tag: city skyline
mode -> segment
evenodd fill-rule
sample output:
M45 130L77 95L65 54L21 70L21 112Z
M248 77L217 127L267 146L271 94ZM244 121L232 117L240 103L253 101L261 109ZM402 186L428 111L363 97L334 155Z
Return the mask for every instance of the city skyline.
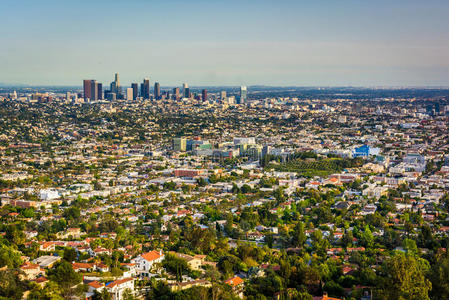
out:
M130 78L142 78L151 75L165 86L176 86L181 82L188 82L193 86L233 86L248 85L297 86L449 86L449 43L446 37L449 21L446 17L449 10L449 3L435 0L425 2L413 0L402 3L392 3L382 0L375 3L362 3L347 0L344 4L325 1L258 1L230 1L223 3L200 1L156 1L148 2L135 0L124 3L117 1L89 1L89 10L82 9L87 2L27 1L18 2L6 0L0 15L6 24L0 31L3 46L0 50L0 82L7 84L52 85L74 85L82 78L96 78L100 82L109 81L109 74L118 72ZM134 80L125 80L124 84L129 85ZM16 16L20 10L20 23Z

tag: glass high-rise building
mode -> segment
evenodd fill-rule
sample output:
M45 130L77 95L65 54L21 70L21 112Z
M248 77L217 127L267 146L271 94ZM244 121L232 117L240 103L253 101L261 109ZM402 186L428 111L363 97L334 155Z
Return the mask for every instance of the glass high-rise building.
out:
M187 83L184 83L183 86L183 97L186 98L190 98L190 90Z
M95 80L91 80L91 100L98 100L98 82Z
M247 102L247 87L245 86L241 86L240 89L240 95L239 104L243 104Z
M131 87L133 91L133 100L136 100L138 96L138 85L137 83L133 83L132 82Z
M208 98L207 89L203 89L202 92L202 101L208 101Z
M143 83L141 85L141 97L143 97L143 99L149 99L150 97L150 80L147 78L146 77L143 81Z
M97 86L97 92L98 100L103 100L103 90L102 83L98 83Z
M154 96L156 100L160 100L162 97L160 85L158 82L155 82L154 87Z
M174 88L173 89L173 96L175 100L179 100L180 98L180 88L178 87Z

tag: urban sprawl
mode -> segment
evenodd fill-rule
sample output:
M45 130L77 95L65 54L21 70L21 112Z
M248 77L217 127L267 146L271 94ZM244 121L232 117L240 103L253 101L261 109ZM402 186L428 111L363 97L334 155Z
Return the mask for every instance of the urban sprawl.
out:
M0 87L0 299L311 299L449 299L449 90L425 88L280 88L259 86L239 87L162 87L157 81L150 87L150 78L126 87L122 85L117 73L107 90L96 80L84 80L81 88Z

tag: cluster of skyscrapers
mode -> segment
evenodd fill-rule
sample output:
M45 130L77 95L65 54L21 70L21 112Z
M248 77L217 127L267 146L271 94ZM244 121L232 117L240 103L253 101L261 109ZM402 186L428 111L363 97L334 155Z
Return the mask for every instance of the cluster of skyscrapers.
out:
M179 100L183 98L189 99L193 97L207 102L209 99L207 90L203 89L200 94L193 96L187 83L184 83L182 89L182 94L179 87L173 88L171 95L169 91L162 91L159 81L154 83L153 95L150 91L150 82L149 78L144 78L139 90L139 83L132 83L130 87L122 90L122 86L120 84L119 74L116 72L114 81L110 83L110 90L105 90L103 96L103 88L101 83L99 83L95 80L89 79L83 81L84 95L84 101L93 101L106 99L111 101L118 100L136 100L140 98L145 100L150 99L157 100L168 99ZM245 85L240 88L240 93L236 103L243 104L247 102L247 89ZM222 91L220 94L221 99L226 98L226 91Z
M102 84L97 82L96 80L84 80L83 82L84 94L84 98L92 101L96 100L100 100L103 99Z

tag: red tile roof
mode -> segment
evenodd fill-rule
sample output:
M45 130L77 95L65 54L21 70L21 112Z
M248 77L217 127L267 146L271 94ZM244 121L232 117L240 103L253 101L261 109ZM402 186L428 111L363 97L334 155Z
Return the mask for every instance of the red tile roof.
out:
M105 285L109 288L112 288L113 287L127 282L135 280L132 278L126 278L122 279L116 280Z
M101 283L97 281L93 281L89 283L88 284L88 285L96 289L103 287L103 283L102 285Z
M243 279L237 276L234 277L225 281L225 283L233 287L235 287L243 283L244 282Z
M152 251L151 251L141 255L141 257L148 261L153 261L160 258L162 256L159 251L154 250Z

